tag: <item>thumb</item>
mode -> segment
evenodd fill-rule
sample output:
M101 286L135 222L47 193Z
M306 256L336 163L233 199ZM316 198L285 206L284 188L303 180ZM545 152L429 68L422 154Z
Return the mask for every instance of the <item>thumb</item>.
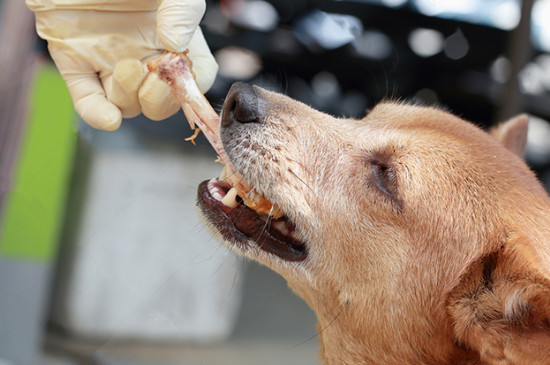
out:
M170 51L181 52L185 50L205 12L206 5L205 0L162 0L157 11L157 31L160 39L164 47Z
M75 109L84 121L93 127L99 129L112 131L119 128L122 119L120 110L113 104L106 99L105 92L96 72L83 60L73 54L69 55L71 52L61 49L50 43L50 53L63 78L65 81L72 98Z

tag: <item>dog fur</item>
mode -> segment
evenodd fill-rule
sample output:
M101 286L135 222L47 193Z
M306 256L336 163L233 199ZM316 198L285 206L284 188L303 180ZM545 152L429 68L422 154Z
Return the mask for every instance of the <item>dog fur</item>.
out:
M304 261L292 262L261 250L254 242L244 245L228 242L236 251L264 264L282 275L293 290L305 300L317 315L321 360L328 364L550 364L550 208L548 194L522 159L525 147L528 121L527 116L519 116L498 126L489 133L441 109L393 102L380 103L362 120L339 119L320 112L285 96L254 87L255 106L260 116L252 124L235 121L227 101L222 114L221 136L230 159L246 180L269 199L277 203L295 225L307 247L308 255Z

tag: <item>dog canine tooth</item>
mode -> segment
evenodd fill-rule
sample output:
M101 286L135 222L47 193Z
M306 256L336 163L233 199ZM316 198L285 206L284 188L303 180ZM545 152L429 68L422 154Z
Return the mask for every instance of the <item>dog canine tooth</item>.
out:
M237 194L237 189L233 187L227 193L223 199L221 200L223 204L231 208L235 208L238 204L236 200Z

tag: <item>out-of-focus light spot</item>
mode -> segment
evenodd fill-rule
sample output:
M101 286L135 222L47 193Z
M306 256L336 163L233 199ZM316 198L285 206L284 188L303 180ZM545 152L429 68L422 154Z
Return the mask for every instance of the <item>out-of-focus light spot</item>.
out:
M539 56L533 61L538 65L539 65L542 71L541 80L541 81L543 85L546 90L550 91L550 54L543 54Z
M534 3L532 14L532 28L533 40L536 45L540 48L545 51L550 52L550 0L539 0Z
M319 96L324 99L331 99L337 97L340 93L340 87L337 79L335 75L329 72L323 71L313 77L311 84L313 91Z
M474 11L479 4L480 0L463 0L459 1L455 0L417 0L414 2L419 11L426 15L433 16L448 12L464 14L470 13Z
M347 15L331 14L316 10L301 18L296 24L294 31L297 39L312 51L318 51L335 49L340 47L353 41L357 35L362 33L363 29L362 23L358 18Z
M521 10L520 5L515 1L511 0L509 1L505 1L497 5L495 9L491 13L491 20L492 24L498 28L506 30L511 30L517 27L519 23L521 14Z
M438 14L442 11L441 7L431 1L429 1L419 0L415 2L417 9L422 13L429 16L434 16Z
M391 55L392 51L392 42L390 38L386 35L378 31L365 31L354 40L353 44L356 50L360 55L373 59L378 60L382 60L387 58Z
M439 32L435 30L422 28L419 28L412 31L408 37L408 41L409 45L413 51L418 55L422 57L429 57L441 52L444 46L444 39L443 35Z
M489 71L492 78L497 82L502 84L506 83L509 79L511 71L511 65L509 60L506 57L502 56L496 59L492 64Z
M266 32L274 30L277 26L279 22L279 16L275 8L268 2L261 0L254 0L250 1L245 1L243 6L239 6L239 11L235 11L231 18L234 23L242 27L257 31Z
M521 0L425 0L413 0L414 5L418 11L429 16L434 16L451 19L456 19L473 23L486 25L506 30L510 30L516 27L519 22L521 11Z
M468 41L464 36L461 30L459 29L445 40L445 45L444 52L447 57L453 60L457 60L463 58L468 53L469 49L469 45Z
M437 93L431 89L427 88L426 88L419 90L415 95L415 99L417 99L426 104L431 105L437 104L439 100Z
M530 115L526 149L526 157L529 162L536 164L542 164L550 162L550 124L546 121L542 119L531 116Z
M545 88L543 82L544 72L542 68L538 63L530 62L519 72L518 76L519 80L520 88L523 93L537 95L543 94L545 92Z
M387 6L390 7L398 7L403 5L409 0L382 0L382 4Z
M219 66L219 74L222 76L239 80L247 80L253 77L259 73L262 67L262 63L260 57L255 53L246 49L229 46L221 49L215 53L215 58Z

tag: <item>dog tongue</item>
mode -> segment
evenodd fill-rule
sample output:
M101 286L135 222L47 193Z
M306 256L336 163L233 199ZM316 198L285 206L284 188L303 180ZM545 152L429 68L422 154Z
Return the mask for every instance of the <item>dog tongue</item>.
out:
M174 99L180 104L192 129L200 128L218 155L221 163L225 165L224 170L224 179L232 185L247 206L256 211L272 215L277 218L283 215L277 206L266 199L263 195L255 193L253 189L236 170L225 152L220 136L220 118L211 106L198 87L195 80L195 76L192 70L192 62L187 56L188 51L181 53L175 53L167 51L157 58L149 60L147 64L149 71L156 71L162 81L170 85ZM192 142L197 134L189 138Z

